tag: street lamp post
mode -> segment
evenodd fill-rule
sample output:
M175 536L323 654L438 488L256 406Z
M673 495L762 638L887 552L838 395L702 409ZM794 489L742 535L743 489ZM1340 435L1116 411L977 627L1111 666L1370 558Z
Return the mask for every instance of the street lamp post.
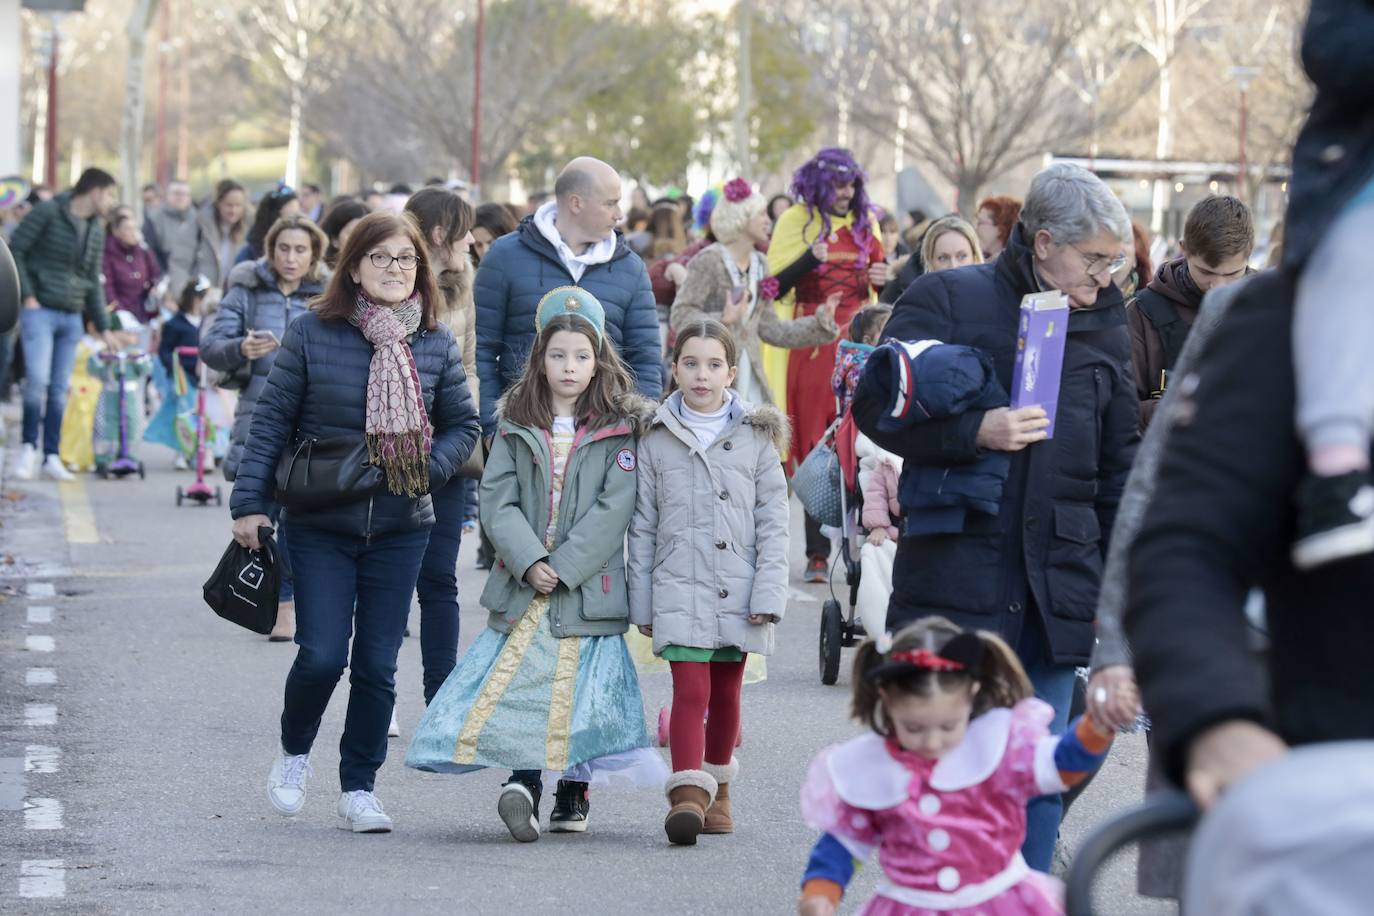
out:
M481 177L480 173L481 161L481 109L482 62L484 39L484 0L477 0L477 16L475 34L474 65L474 88L472 106L472 121L471 160L470 173L472 193L475 199L481 199L480 190Z
M1259 68L1248 66L1237 66L1230 69L1229 76L1238 83L1240 104L1239 119L1237 191L1239 198L1245 199L1249 185L1247 168L1246 145L1248 110L1248 89L1260 72Z
M57 188L58 132L58 60L60 40L59 25L59 15L54 13L51 17L51 28L49 34L45 147L45 167L44 182L51 188Z

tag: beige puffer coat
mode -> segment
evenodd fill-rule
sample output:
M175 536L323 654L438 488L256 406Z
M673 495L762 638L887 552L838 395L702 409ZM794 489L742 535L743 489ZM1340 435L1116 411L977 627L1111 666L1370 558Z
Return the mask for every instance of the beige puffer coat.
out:
M728 427L704 452L697 438L679 419L681 392L674 392L657 410L650 429L640 441L636 507L628 537L627 574L632 624L653 626L654 652L659 653L668 645L711 649L735 646L748 653L771 654L774 646L774 624L750 625L750 614L783 616L787 606L789 513L787 489L780 456L787 448L788 420L774 407L752 407L735 398Z
M448 326L458 344L466 377L472 393L474 404L478 403L479 390L476 366L476 332L475 307L472 289L474 268L458 271L444 271L437 280L446 305L437 317Z

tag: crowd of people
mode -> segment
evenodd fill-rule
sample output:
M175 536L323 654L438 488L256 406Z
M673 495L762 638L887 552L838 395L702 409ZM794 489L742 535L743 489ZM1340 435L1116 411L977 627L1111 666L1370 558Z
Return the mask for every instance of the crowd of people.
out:
M1243 200L1214 194L1190 208L1177 251L1160 253L1117 196L1088 169L1057 163L1036 174L1022 199L991 196L963 216L883 212L849 150L822 148L771 199L740 175L702 194L652 200L601 160L577 157L526 208L470 203L443 183L323 200L319 188L273 187L253 203L243 185L225 178L197 208L185 183L146 188L142 227L98 168L30 210L9 237L22 282L23 433L14 476L66 479L64 403L78 348L161 352L163 371L235 393L221 453L236 541L255 550L268 528L290 562L271 639L296 642L267 798L286 817L303 810L320 719L345 668L350 670L337 813L355 833L389 832L394 824L373 789L393 734L396 658L417 595L425 707L405 763L430 772L509 771L495 809L516 841L539 839L545 772L558 778L547 830L587 832L594 786L652 785L668 796L663 831L674 846L735 830L741 690L749 658L770 656L789 597L789 480L817 450L833 449L854 492L863 644L854 659L852 712L864 734L819 753L802 788L803 817L821 834L803 871L801 913L833 914L859 862L878 852L884 876L868 913L1059 913L1051 869L1067 792L1090 782L1117 734L1149 712L1150 784L1185 786L1203 807L1291 743L1369 737L1362 667L1370 625L1360 606L1374 572L1374 487L1368 479L1374 384L1360 354L1357 247L1370 211L1368 127L1351 128L1351 73L1315 67L1340 27L1319 1L1304 39L1320 96L1296 151L1286 243L1274 269L1255 270L1255 221ZM1025 345L1021 308L1049 296L1066 304L1055 402L1013 406ZM670 767L651 745L629 637L671 670ZM488 627L459 658L459 544L481 530ZM829 582L838 531L803 494L807 514L797 562L806 582ZM1142 851L1141 890L1177 897L1182 869L1177 847ZM1257 617L1269 636L1267 670L1250 637ZM179 370L175 347L190 344L200 357Z

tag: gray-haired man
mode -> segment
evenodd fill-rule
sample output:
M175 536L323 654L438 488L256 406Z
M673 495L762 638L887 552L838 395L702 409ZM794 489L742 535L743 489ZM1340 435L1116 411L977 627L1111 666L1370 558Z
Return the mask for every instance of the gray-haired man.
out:
M1056 732L1066 726L1076 666L1087 663L1093 647L1093 623L1106 543L1137 444L1138 401L1129 371L1130 351L1122 297L1110 279L1132 234L1125 208L1101 181L1083 168L1060 164L1036 175L1007 246L995 262L924 275L901 296L883 336L891 340L935 340L980 348L993 358L1000 383L1011 391L1022 296L1040 290L1062 290L1071 305L1053 441L1045 441L1048 421L1042 408L974 410L948 419L915 424L894 435L877 427L884 406L861 393L851 409L860 428L882 446L902 456L909 466L948 467L973 463L994 450L1012 454L996 516L970 511L963 531L900 539L887 627L894 629L924 617L940 615L963 627L996 631L1016 650L1040 698L1054 706ZM1030 805L1025 856L1032 868L1048 871L1062 807L1057 796L1037 800Z

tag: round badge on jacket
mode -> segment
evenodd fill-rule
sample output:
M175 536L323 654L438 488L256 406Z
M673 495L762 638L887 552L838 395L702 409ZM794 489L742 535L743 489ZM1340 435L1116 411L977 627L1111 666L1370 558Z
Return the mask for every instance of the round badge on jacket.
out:
M630 473L636 469L636 457L632 450L628 448L623 448L617 454L615 459L618 466L623 470Z

